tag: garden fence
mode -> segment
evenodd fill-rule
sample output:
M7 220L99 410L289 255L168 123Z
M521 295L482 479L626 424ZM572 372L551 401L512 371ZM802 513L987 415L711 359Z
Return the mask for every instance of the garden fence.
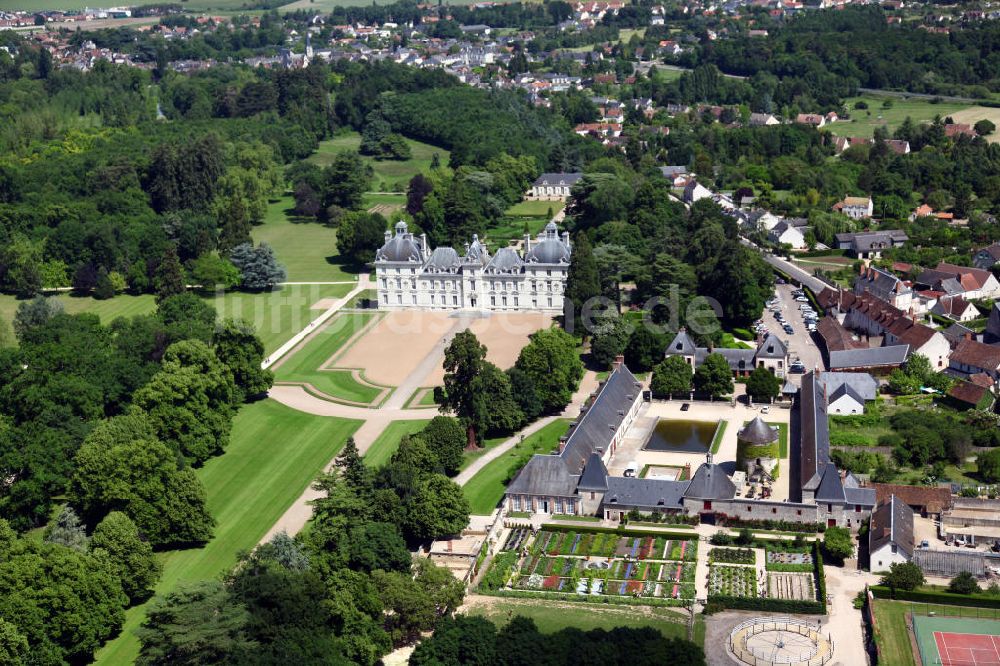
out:
M834 652L834 643L831 638L823 637L816 628L791 618L780 617L778 618L754 618L737 625L730 634L730 651L741 661L752 666L794 665L799 666L822 666L832 659ZM747 639L758 634L772 631L782 631L794 633L804 636L815 642L817 647L809 653L796 655L766 655L758 654L746 646ZM829 649L818 654L820 641L829 643Z

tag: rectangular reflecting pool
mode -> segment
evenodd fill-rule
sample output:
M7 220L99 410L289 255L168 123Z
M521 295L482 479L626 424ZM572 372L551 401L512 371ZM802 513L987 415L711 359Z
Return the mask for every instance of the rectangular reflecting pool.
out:
M673 451L691 453L705 453L709 450L718 426L718 422L712 422L689 420L673 420L659 419L650 437L642 448L651 451Z

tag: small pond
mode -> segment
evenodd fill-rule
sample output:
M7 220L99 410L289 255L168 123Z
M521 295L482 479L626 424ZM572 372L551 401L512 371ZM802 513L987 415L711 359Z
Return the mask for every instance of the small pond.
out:
M710 447L718 426L717 422L711 422L691 420L673 420L659 419L651 435L643 447L644 450L655 451L672 451L690 453L706 453Z

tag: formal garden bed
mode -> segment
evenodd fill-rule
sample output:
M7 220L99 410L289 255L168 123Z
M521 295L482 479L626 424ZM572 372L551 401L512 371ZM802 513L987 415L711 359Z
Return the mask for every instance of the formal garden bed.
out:
M710 563L740 564L755 564L756 560L755 552L751 549L747 548L713 548L709 553L709 559Z
M756 568L735 566L724 566L712 565L710 569L708 590L709 596L718 595L737 597L753 598L758 596Z
M814 577L812 573L768 573L768 597L774 599L815 601L817 595Z
M595 597L645 599L665 603L685 602L694 598L697 544L693 539L678 539L651 533L622 534L616 531L565 529L542 529L533 536L530 528L518 527L511 530L480 584L480 591L516 595L544 595L548 593L591 602Z
M815 567L812 544L788 542L774 542L766 545L766 570L774 572L801 572L812 573Z

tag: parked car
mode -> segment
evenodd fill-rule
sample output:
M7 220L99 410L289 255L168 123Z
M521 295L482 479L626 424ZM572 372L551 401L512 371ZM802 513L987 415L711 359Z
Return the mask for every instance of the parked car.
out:
M769 412L769 406L764 406L760 408L760 413L763 414L768 414Z
M786 333L790 335L794 334L794 330L792 326L788 325L789 326L784 326L783 329Z
M797 374L801 374L805 373L806 369L804 364L800 363L794 363L789 366L789 372Z
M795 301L800 302L806 303L810 300L804 296L799 296L795 298Z
M690 408L690 404L688 403L683 403L680 409L682 410L680 411L688 411Z

